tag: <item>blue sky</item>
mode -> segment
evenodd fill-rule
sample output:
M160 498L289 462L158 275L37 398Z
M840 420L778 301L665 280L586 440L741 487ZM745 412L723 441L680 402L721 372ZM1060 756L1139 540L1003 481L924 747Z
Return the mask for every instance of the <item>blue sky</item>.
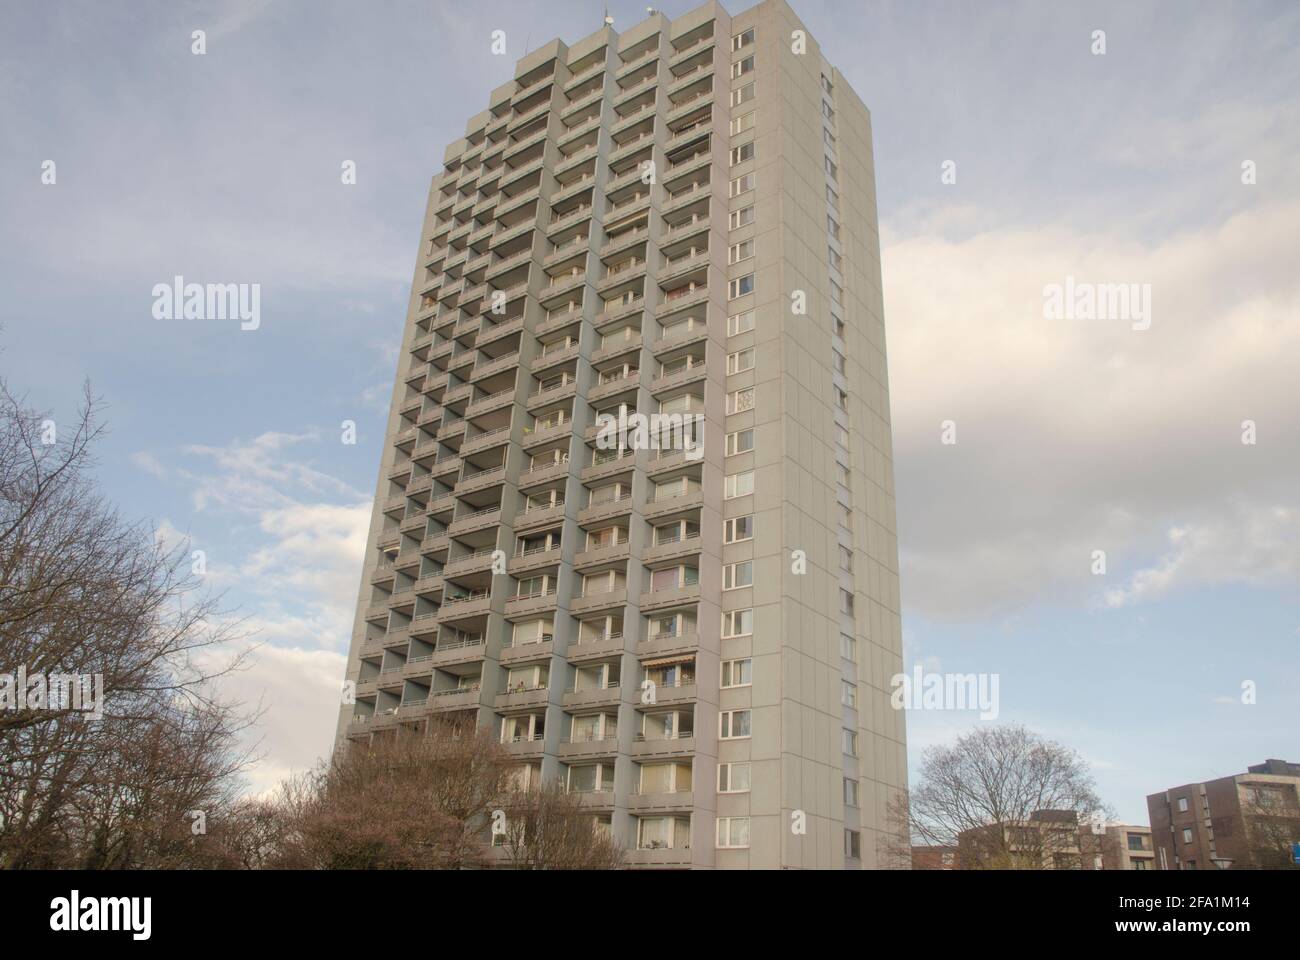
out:
M1000 673L1001 720L1016 720L1080 749L1121 818L1144 823L1147 792L1238 771L1271 755L1300 760L1300 417L1295 374L1300 355L1300 9L1289 3L805 3L793 6L872 111L888 327L907 662L938 670ZM443 153L524 51L556 36L573 42L600 26L602 3L251 3L19 4L10 4L0 54L1 370L39 406L69 417L84 377L105 400L111 432L99 451L99 477L123 511L207 551L210 577L260 632L264 647L236 691L269 707L255 788L308 764L329 747L382 431L428 181ZM1042 319L1042 287L1066 278L1153 285L1153 328ZM152 319L150 288L178 274L200 281L261 283L263 326ZM978 723L972 713L911 713L911 756ZM614 2L616 29L638 22L645 5ZM489 55L490 35L506 30L508 57ZM339 442L343 419L360 425L357 445ZM190 54L192 30L207 31L207 55ZM957 445L939 444L941 421L957 423ZM340 185L342 161L357 162L358 184ZM1258 443L1240 443L1242 420L1257 422ZM1107 551L1107 574L1089 573L1095 549ZM1258 684L1257 704L1239 702L1245 680ZM41 184L43 161L57 163L57 184ZM1096 29L1106 31L1106 55L1089 51ZM939 182L945 160L956 163L957 183ZM1256 164L1257 183L1240 182L1245 160ZM661 4L674 17L694 4Z

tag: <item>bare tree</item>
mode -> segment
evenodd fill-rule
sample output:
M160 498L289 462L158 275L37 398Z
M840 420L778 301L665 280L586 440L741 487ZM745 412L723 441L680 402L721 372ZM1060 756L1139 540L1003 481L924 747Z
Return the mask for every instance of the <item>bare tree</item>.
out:
M226 797L249 756L236 747L236 736L252 719L215 695L214 680L241 664L238 654L216 664L212 654L239 639L239 625L228 621L190 568L187 546L162 544L148 528L124 522L99 495L89 476L91 448L102 432L96 421L96 402L87 390L80 414L65 428L30 408L0 381L0 758L0 867L166 865L178 854L171 832L191 830L186 812Z
M1081 861L1079 825L1103 821L1107 814L1083 759L1074 750L1043 738L1019 725L979 727L947 746L932 747L923 754L919 777L907 805L897 801L890 810L896 828L904 822L912 843L959 848L962 869L1037 869L1046 866L1077 866Z
M1293 844L1300 843L1300 807L1296 802L1294 792L1247 787L1247 796L1241 803L1248 863L1241 865L1257 869L1299 869L1292 855Z
M425 732L376 736L370 744L355 744L337 754L303 782L290 786L280 799L287 805L292 828L281 859L283 864L318 869L361 869L464 868L485 864L489 818L507 787L507 773L497 741L485 730L462 732L461 728L434 721Z
M508 864L515 869L550 870L581 869L617 869L623 866L624 852L608 831L599 829L591 812L582 806L580 796L568 791L556 780L538 788L514 791L502 806L500 841L506 852Z

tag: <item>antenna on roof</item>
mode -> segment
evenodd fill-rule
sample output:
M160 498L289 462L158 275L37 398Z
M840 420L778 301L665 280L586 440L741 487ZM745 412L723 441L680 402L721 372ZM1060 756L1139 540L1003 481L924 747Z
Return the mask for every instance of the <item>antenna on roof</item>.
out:
M614 23L613 17L609 15L607 4L604 9L604 16L603 21L606 27L612 27Z

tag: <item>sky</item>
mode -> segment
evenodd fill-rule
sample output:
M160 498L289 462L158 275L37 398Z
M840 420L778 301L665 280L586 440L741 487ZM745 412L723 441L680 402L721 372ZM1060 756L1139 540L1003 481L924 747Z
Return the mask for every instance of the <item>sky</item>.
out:
M1145 824L1147 793L1238 772L1270 756L1300 761L1300 38L1300 6L1288 2L906 3L795 0L794 9L872 112L887 330L907 669L999 675L999 722L1018 722L1080 751L1118 819ZM229 681L232 694L265 707L252 791L311 765L331 746L370 508L429 178L521 54L556 37L575 42L600 27L603 2L264 2L62 4L10 3L0 53L0 374L58 421L73 417L84 379L103 400L108 427L95 472L123 514L206 553L208 580L247 621L260 644L251 668ZM154 318L152 288L179 275L201 282L260 283L262 324ZM1152 322L1044 318L1044 286L1077 281L1150 285ZM983 722L974 712L917 710L908 715L909 761ZM610 2L616 30L641 21L645 5ZM506 32L506 56L490 54L494 30ZM342 443L342 421L357 423L357 443ZM192 31L205 30L206 53L192 53ZM341 183L343 162L356 163L356 184ZM694 3L661 4L675 18Z

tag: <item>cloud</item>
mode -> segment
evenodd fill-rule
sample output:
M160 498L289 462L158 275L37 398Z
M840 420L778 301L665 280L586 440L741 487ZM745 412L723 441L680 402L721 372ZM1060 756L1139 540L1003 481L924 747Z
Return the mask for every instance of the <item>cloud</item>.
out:
M1247 210L1221 224L1142 245L1115 231L1090 233L1062 229L989 231L960 242L930 235L886 244L883 254L904 600L911 611L939 618L962 619L1011 613L1033 603L1081 604L1109 589L1129 603L1186 584L1228 581L1271 584L1295 567L1295 552L1284 543L1300 504L1300 411L1294 403L1294 371L1300 359L1300 275L1294 268L1294 224L1300 220L1300 201ZM1097 283L1151 283L1154 321L1150 331L1134 331L1126 321L1044 321L1042 290L1068 276ZM1090 574L1091 553L1106 552L1110 578L1138 569L1122 588ZM1259 425L1256 446L1241 443L1241 422L1249 418ZM940 423L957 422L957 444L940 444ZM1170 530L1186 530L1181 544L1170 544Z
M256 646L247 669L219 681L224 696L265 708L260 725L251 735L260 739L261 757L250 773L250 791L263 792L289 773L306 769L331 748L372 503L346 483L312 466L308 457L320 436L310 433L266 432L250 440L236 439L225 445L191 445L179 449L165 475L192 488L196 525L205 532L208 584L223 592L242 619L240 628ZM165 520L157 534L171 543L182 536Z
M257 727L249 732L250 745L255 741L259 758L248 773L247 793L263 794L288 775L306 770L331 751L338 714L346 656L332 651L262 645L253 652L244 669L224 676L220 681L222 695L243 704L247 708L263 710ZM212 651L211 656L227 659L235 650ZM255 616L247 625L256 631L262 624Z
M290 506L302 502L297 498L302 494L343 496L356 501L365 496L344 482L313 467L308 462L287 458L288 449L320 439L320 435L313 430L299 434L266 432L248 441L235 441L225 446L189 445L183 452L207 459L214 469L203 472L185 471L183 475L192 483L195 508L200 511L214 507L248 513Z
M1215 523L1176 528L1168 532L1170 551L1154 565L1136 571L1125 586L1107 592L1105 600L1109 607L1129 606L1149 597L1158 597L1177 587L1227 583L1300 583L1300 510L1284 507L1241 509L1231 517Z
M129 456L130 461L145 472L157 478L162 479L166 478L166 469L160 461L151 453L144 451L138 451Z

